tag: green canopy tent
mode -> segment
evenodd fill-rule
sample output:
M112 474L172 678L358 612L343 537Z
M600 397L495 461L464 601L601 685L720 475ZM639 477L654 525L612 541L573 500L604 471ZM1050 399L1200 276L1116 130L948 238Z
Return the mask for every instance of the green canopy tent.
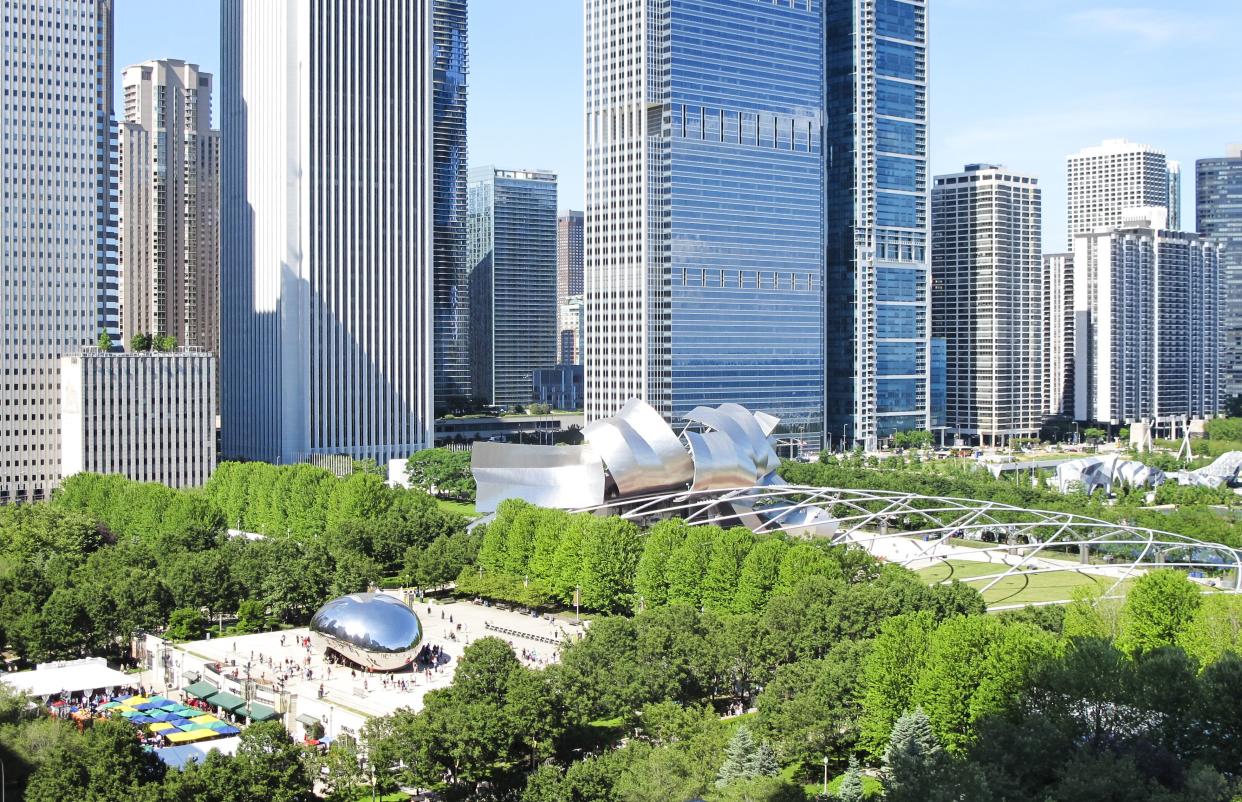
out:
M266 721L278 718L279 714L272 708L266 705L256 702L252 702L244 708L235 711L239 714L254 722Z
M203 681L197 681L183 689L184 693L195 698L206 700L213 695L219 693L219 689L207 682Z
M205 699L209 704L217 706L230 712L234 712L245 705L245 700L231 693L225 691L221 691L210 696Z

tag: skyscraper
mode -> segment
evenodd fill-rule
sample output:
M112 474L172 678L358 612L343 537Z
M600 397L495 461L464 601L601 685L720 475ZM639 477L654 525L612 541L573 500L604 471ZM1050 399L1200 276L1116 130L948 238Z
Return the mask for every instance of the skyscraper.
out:
M557 294L558 304L564 304L570 296L581 296L583 292L584 252L584 213L579 211L567 211L560 214L557 221Z
M1126 211L1116 228L1076 236L1074 256L1075 332L1075 419L1117 423L1184 418L1201 419L1216 415L1220 409L1221 293L1220 246L1189 233L1167 230L1164 207Z
M929 282L927 3L896 0L825 0L825 95L828 112L825 135L827 248L826 397L828 428L847 442L871 447L896 431L926 428L929 424Z
M993 165L967 165L964 172L936 177L932 197L933 336L946 340L946 425L958 435L988 446L1004 445L1013 437L1037 436L1044 419L1044 352L1036 345L1043 341L1044 279L1041 258L1041 192L1036 178Z
M1044 345L1045 381L1044 394L1046 415L1070 417L1074 412L1074 353L1075 341L1074 288L1074 258L1072 253L1043 255L1044 300L1042 341Z
M1181 218L1182 194L1181 186L1182 180L1181 163L1170 159L1167 163L1168 167L1168 226L1170 230L1182 231Z
M729 0L668 0L660 3L602 0L586 7L586 92L587 206L585 214L586 416L591 421L616 413L629 397L640 397L673 421L700 405L735 402L782 417L784 429L818 445L823 439L824 336L822 88L824 19L821 0L776 3Z
M0 503L43 498L57 485L61 468L59 358L93 344L101 330L116 334L115 200L113 190L114 136L112 76L112 0L26 0L20 8L6 6L0 25L6 52L0 66L0 127L5 141L0 176L6 199L0 210L0 315L5 327L0 355L0 386L4 402L0 428Z
M1149 207L1170 207L1170 189L1173 183L1165 154L1147 145L1132 143L1124 139L1111 139L1067 157L1068 179L1068 238L1071 249L1076 235L1091 233L1103 227L1113 227L1119 224L1124 210Z
M1230 145L1225 158L1200 159L1196 164L1197 229L1201 235L1222 246L1221 265L1224 286L1223 319L1222 392L1228 396L1242 395L1242 145Z
M438 413L450 411L466 400L470 394L468 269L466 262L466 187L468 167L467 142L467 85L468 57L467 0L432 0L434 34L433 67L434 168L434 331L435 394Z
M119 206L119 264L121 276L121 337L126 346L135 334L172 335L181 344L218 352L219 345L219 133L211 127L212 76L183 61L161 59L131 66L123 70L124 120L120 125L118 170Z
M221 100L222 153L222 456L285 463L319 459L341 454L387 463L433 443L434 118L433 0L396 4L374 0L223 0Z
M471 360L474 399L506 407L530 404L534 394L534 370L557 364L557 186L555 174L541 171L504 170L489 166L470 170L467 262L470 268Z

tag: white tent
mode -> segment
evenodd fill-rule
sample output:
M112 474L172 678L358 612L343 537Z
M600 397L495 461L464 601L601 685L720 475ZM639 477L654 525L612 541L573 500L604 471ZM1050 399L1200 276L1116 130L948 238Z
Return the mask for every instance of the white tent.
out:
M104 658L87 658L79 660L40 664L33 670L4 674L0 674L0 681L21 692L35 698L58 696L63 693L78 693L135 686L137 678L109 668Z

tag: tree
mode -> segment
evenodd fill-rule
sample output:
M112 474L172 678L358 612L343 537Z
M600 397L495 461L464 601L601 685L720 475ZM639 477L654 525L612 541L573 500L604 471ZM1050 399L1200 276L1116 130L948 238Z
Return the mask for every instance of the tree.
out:
M860 726L860 744L873 755L882 755L888 743L891 731L903 713L910 709L915 681L930 645L935 620L929 612L899 615L884 622L863 665L864 688Z
M266 802L313 802L312 781L303 756L303 749L294 743L279 721L252 723L243 730L234 762L236 784L242 799L259 800Z
M168 335L158 335L153 338L152 345L154 349L160 352L172 352L176 350L178 346L178 341L174 336Z
M198 640L203 637L207 623L203 615L198 609L184 608L172 611L166 633L170 639L185 641Z
M887 802L922 802L930 797L928 791L938 783L945 761L944 752L932 729L931 722L921 708L916 708L912 711L904 714L894 724L884 756L884 770Z
M736 781L748 779L757 776L757 757L758 747L749 728L744 724L737 727L725 750L725 757L717 775L716 786L722 788Z
M643 542L642 535L635 524L613 516L613 518L595 518L586 532L581 545L582 559L580 581L582 606L591 609L610 612L625 609L631 606L634 579Z
M1118 648L1132 655L1174 644L1191 623L1202 601L1198 587L1180 572L1172 569L1163 569L1148 573L1138 580L1128 594L1121 616L1121 630L1117 639Z
M417 452L408 459L406 466L406 476L411 485L422 489L439 497L474 501L476 489L471 467L471 451L443 448L433 448Z
M813 576L840 580L844 579L840 565L829 557L819 545L811 543L798 543L789 548L785 553L780 564L779 577L775 592L789 592L806 579Z
M1228 653L1242 654L1242 597L1226 594L1210 594L1202 599L1190 622L1179 633L1177 643L1203 667L1210 666Z
M150 351L153 346L153 341L150 334L140 333L136 333L131 337L130 346L132 351L137 352L143 352Z
M759 542L748 554L743 565L733 606L734 611L740 613L757 612L764 607L778 583L782 561L789 546L783 539L775 538Z
M747 527L734 527L723 531L718 530L710 551L710 558L701 585L701 603L704 609L719 612L731 611L745 559L755 544L755 534Z
M635 575L635 590L641 605L657 606L668 603L669 585L666 570L672 555L685 539L688 528L681 519L671 519L655 524L647 534Z
M668 589L668 604L684 604L698 609L703 603L703 581L712 557L713 543L720 530L713 527L693 527L687 531L684 540L672 553L665 571Z
M106 331L101 331L98 335L96 345L101 351L108 352L112 350L113 344L112 338L110 336Z
M841 782L837 792L837 802L864 802L864 788L857 758L851 755L848 769Z

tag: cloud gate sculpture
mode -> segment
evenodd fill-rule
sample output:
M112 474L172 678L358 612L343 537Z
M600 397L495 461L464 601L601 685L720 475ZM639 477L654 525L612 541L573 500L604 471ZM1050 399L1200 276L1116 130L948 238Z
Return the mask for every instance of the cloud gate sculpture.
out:
M394 671L409 665L415 658L422 636L420 621L415 613L396 597L380 593L355 593L329 601L315 613L310 623L312 633L323 640L326 646L359 666L378 671Z
M778 521L783 529L826 537L836 530L832 517L820 508L791 505L783 498L770 499L747 490L780 487L786 484L775 474L780 462L772 441L780 419L764 413L754 413L736 404L697 407L684 416L685 426L679 435L649 404L631 398L616 416L593 422L584 430L585 446L555 447L476 443L472 453L472 469L477 485L476 508L491 513L504 499L521 499L540 506L572 510L619 508L656 495L676 497L680 494L712 494L711 503L738 522L757 530Z

